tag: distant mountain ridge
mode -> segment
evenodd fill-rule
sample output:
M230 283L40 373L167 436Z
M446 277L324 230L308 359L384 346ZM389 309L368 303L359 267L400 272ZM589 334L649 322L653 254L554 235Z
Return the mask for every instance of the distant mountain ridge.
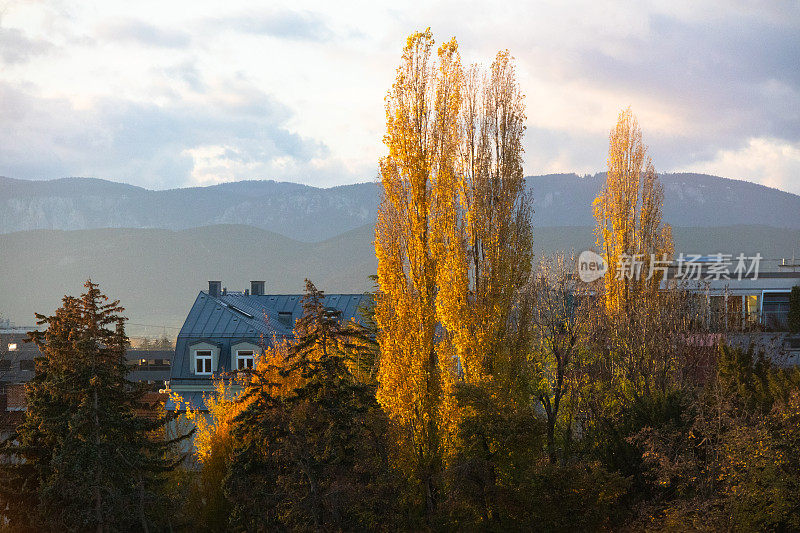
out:
M677 227L707 227L741 225L762 225L771 227L800 229L800 196L790 193L750 182L694 173L660 174L660 180L664 189L663 220ZM534 195L534 225L541 227L595 225L591 205L606 178L606 173L599 173L592 176L580 177L575 174L559 174L527 177L527 182Z
M156 228L178 230L221 224L244 224L267 230L299 241L318 242L374 222L380 199L380 186L376 183L365 183L328 188L273 181L239 181L212 186L154 191L131 185L90 178L69 178L47 181L20 180L0 177L0 233L41 229L79 230L105 228ZM800 196L748 182L700 174L680 173L660 176L665 190L664 219L674 226L701 227L740 225L762 225L780 228L800 229ZM583 178L574 174L531 176L527 178L534 200L533 222L535 227L593 226L591 203L606 177L601 173Z
M89 178L67 178L49 181L18 180L0 177L0 233L38 229L74 230L108 228L157 228L179 230L218 224L244 224L275 232L299 240L311 242L320 241L373 221L378 207L378 188L376 184L347 185L325 189L296 184L270 181L244 181L227 183L213 186L154 191L130 185Z

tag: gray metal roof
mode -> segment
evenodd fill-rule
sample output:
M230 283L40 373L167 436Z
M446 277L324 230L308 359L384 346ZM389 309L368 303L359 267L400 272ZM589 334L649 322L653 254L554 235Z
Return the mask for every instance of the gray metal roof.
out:
M248 337L286 337L292 335L294 321L302 315L302 295L297 294L252 296L241 293L227 293L216 298L201 290L180 332L178 337L219 338ZM341 312L341 318L346 321L352 318L358 319L358 308L367 296L360 294L325 294L324 306L335 308Z
M205 399L210 393L202 392L183 392L181 394L183 401L189 404L193 410L197 410L202 411L206 410ZM177 409L177 407L172 397L169 397L165 403L165 410L169 411L173 411ZM180 406L185 410L185 405Z

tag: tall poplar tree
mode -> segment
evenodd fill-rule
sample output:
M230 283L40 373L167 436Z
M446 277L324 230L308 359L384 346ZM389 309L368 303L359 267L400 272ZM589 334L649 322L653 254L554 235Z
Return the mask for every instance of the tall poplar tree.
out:
M378 399L397 429L398 450L402 450L397 459L419 486L419 496L429 517L436 506L448 412L443 401L455 375L456 361L439 353L436 342L437 250L443 217L452 216L457 192L454 184L461 69L454 39L438 48L438 66L431 57L434 45L432 33L428 30L408 37L396 79L386 99L387 132L384 140L390 152L380 163L384 194L377 221L375 245L378 262L379 290L375 313L381 354Z
M164 417L142 417L135 411L146 407L141 401L145 388L126 380L127 368L125 354L128 342L118 301L108 302L95 283L87 281L85 294L78 298L65 295L62 306L51 316L37 315L39 325L47 324L47 329L30 333L42 355L35 360L36 375L26 386L27 404L26 418L13 437L3 444L0 463L0 513L17 530L95 531L160 529L166 526L167 504L162 492L165 472L174 466L169 460L175 440L166 441L163 432Z
M612 314L624 312L637 302L641 304L641 297L651 297L655 295L663 276L659 272L648 279L652 259L660 260L673 253L671 226L662 223L663 189L642 140L642 133L632 109L628 108L620 112L616 126L611 130L609 138L608 167L606 182L594 202L594 212L597 223L596 229L597 245L604 257L608 266L604 281L606 311ZM622 265L621 261L631 261L630 267L624 266L624 275L618 277L618 268ZM641 275L637 276L631 269L641 268ZM636 266L636 260L641 260L641 266Z
M443 238L443 251L440 255L439 293L437 303L440 319L450 335L466 382L473 384L495 381L508 369L510 352L503 350L509 317L516 294L527 281L531 268L532 256L531 201L526 189L522 166L525 106L512 58L506 50L497 54L488 73L474 64L465 74L460 116L462 136L459 143L458 178L459 203L451 216L444 219L449 224Z
M509 53L499 52L488 75L476 66L464 73L454 38L440 46L435 61L433 35L428 31L410 35L386 105L387 133L384 139L390 153L380 162L384 195L376 227L379 290L375 314L381 355L378 398L397 429L398 460L418 489L419 500L429 518L439 499L442 469L457 436L460 417L455 391L460 384L503 384L486 393L507 392L508 379L498 380L498 370L509 376L510 351L501 349L515 292L528 278L532 254L529 199L526 194L522 166L522 138L524 131L524 103Z
M620 112L616 126L610 132L607 180L594 203L597 243L608 265L603 282L603 303L596 323L599 327L598 341L609 356L604 364L626 401L636 401L657 391L663 394L681 381L687 346L679 342L688 330L689 315L677 312L684 309L681 294L675 291L660 291L664 270L673 252L671 228L662 222L663 189L642 141L641 130L633 113L628 108Z

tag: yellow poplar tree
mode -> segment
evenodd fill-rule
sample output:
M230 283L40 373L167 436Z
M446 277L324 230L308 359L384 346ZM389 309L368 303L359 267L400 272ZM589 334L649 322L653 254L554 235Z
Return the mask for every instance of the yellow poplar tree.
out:
M410 35L407 41L395 81L386 99L387 132L384 139L389 152L379 165L384 192L376 226L375 250L378 261L379 291L375 313L381 354L378 399L398 430L398 450L404 451L398 459L420 485L426 510L430 514L436 504L448 413L444 399L455 375L455 360L437 350L437 318L436 314L437 280L436 248L441 241L442 217L452 216L455 145L459 139L457 115L459 107L461 70L455 39L446 43L438 49L438 66L432 58L434 41L430 29Z
M437 303L442 324L451 335L466 383L479 384L498 377L501 367L508 367L507 353L502 348L514 296L529 276L532 257L532 242L530 197L526 192L522 164L525 109L512 58L506 50L497 54L488 74L474 65L465 75L463 104L461 114L463 136L459 152L460 211L464 216L463 225L452 224L446 235L453 235L452 241L460 241L461 246L448 246L441 261L440 296Z
M678 294L673 291L659 291L664 271L653 268L653 262L671 258L673 250L670 226L662 223L663 190L642 141L642 135L636 118L628 107L620 113L617 124L610 134L607 181L594 203L597 226L597 243L609 267L604 278L604 299L597 325L603 329L604 344L609 350L609 367L622 398L627 401L651 394L654 389L665 391L680 380L682 360L680 356L681 348L674 343L682 337L686 324L685 318L675 315Z
M522 164L522 137L524 133L524 103L509 52L499 52L488 74L475 65L464 74L454 38L439 47L436 62L432 57L434 40L429 30L410 35L386 105L388 155L380 162L384 195L376 226L379 291L375 315L381 354L378 399L399 430L399 446L408 470L420 483L429 512L435 505L437 480L459 422L453 386L459 380L478 385L494 382L499 367L508 368L510 350L499 356L515 292L529 276L532 254L529 199L525 192Z
M609 267L604 277L605 308L608 313L614 315L626 312L636 303L644 303L641 298L652 300L658 289L662 277L659 271L648 280L653 255L658 261L673 252L671 226L662 223L663 189L642 141L642 133L632 109L628 108L620 112L616 126L611 130L609 140L608 169L606 182L594 202L597 244ZM642 261L640 275L618 277L618 268L623 257L632 258L637 257Z

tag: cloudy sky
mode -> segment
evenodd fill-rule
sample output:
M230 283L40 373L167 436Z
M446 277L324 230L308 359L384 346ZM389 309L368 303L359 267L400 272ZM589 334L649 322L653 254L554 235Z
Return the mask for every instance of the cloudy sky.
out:
M508 48L517 60L523 90L527 97L526 173L576 172L582 174L604 170L608 135L620 109L630 105L638 117L658 171L696 171L752 181L800 194L800 3L796 1L656 2L551 1L510 3L457 1L406 3L270 2L174 2L47 2L0 1L0 175L29 179L92 176L158 189L202 185L245 179L276 179L325 186L372 180L376 177L384 127L383 97L391 84L407 34L430 25L439 42L456 35L465 62L490 62L497 50Z

